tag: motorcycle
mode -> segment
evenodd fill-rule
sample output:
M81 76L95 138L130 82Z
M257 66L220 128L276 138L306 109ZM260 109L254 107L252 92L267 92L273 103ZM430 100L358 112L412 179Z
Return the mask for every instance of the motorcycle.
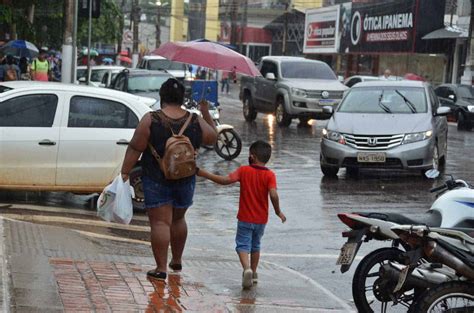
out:
M412 219L400 214L371 212L347 213L338 214L339 219L351 229L342 233L343 237L347 238L347 242L342 246L340 254L336 264L341 266L341 272L344 273L348 271L362 243L372 240L390 240L392 243L391 247L386 247L375 250L362 259L355 271L352 283L352 291L355 304L359 312L374 312L373 306L376 300L382 303L382 306L393 300L389 291L383 286L378 274L379 268L391 262L403 263L404 253L411 250L410 246L400 238L391 228L400 225L425 225L429 227L441 227L445 228L462 227L466 225L471 225L474 218L474 191L469 184L462 180L457 180L451 177L444 184L431 190L431 192L438 192L436 200L422 219ZM413 289L399 296L399 303L406 306L410 306L414 299ZM427 171L427 177L434 178L440 173L435 170Z
M232 125L220 123L220 113L221 109L217 107L213 102L209 102L209 112L215 124L218 133L218 137L216 142L213 148L219 156L225 160L232 160L239 156L242 148L242 141L240 137ZM185 109L191 112L202 116L202 115L199 109L199 104L195 101L189 97L187 97L184 104Z
M474 312L474 236L474 228L459 228L453 229L431 228L424 226L412 226L404 225L391 228L403 241L412 249L404 254L405 264L390 262L379 269L379 278L385 287L392 290L391 297L396 304L399 296L405 290L418 289L418 294L410 308L410 312L424 313L429 312Z

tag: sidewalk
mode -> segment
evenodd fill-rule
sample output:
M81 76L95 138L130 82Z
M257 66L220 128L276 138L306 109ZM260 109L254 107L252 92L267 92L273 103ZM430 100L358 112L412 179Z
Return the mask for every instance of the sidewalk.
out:
M147 280L146 273L154 264L149 246L89 237L64 228L0 219L0 224L4 245L3 257L6 273L0 281L4 287L3 297L4 311L21 312L195 312L346 312L351 309L342 301L312 280L298 273L275 264L263 261L259 275L259 284L245 292L240 287L241 267L233 256L209 259L187 255L181 275L169 275L167 283Z

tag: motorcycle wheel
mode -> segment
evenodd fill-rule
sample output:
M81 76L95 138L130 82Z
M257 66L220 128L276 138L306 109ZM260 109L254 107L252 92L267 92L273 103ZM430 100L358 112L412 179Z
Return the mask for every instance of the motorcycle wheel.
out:
M374 312L387 312L387 308L392 300L389 296L397 282L393 282L393 286L383 286L383 282L380 281L379 274L380 267L391 261L401 262L403 251L395 248L381 248L372 252L363 258L355 271L352 283L352 290L354 302L359 312L371 313ZM398 299L404 306L409 306L414 297L413 292L411 295L407 295L407 299Z
M461 282L457 281L455 282L449 282L438 285L438 286L427 291L419 298L414 307L413 312L421 313L448 312L458 312L463 313L474 312L474 283Z
M225 160L232 160L236 158L240 154L242 147L242 142L240 137L234 129L225 129L218 133L218 138L215 144L214 148L216 152L219 156Z

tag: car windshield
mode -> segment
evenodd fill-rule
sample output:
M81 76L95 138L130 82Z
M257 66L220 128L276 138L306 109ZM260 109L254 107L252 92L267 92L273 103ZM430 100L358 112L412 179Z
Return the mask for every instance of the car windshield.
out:
M96 69L92 69L91 72L91 78L90 80L94 82L101 82L103 77L108 70L104 69L99 69L101 70ZM87 69L78 69L77 72L77 79L84 78L86 77Z
M164 59L160 59L156 60L149 60L148 63L148 69L151 70L180 70L184 71L185 67L186 66L182 63L174 62Z
M459 86L458 89L458 93L459 97L464 98L470 99L474 99L474 91L472 87L468 86Z
M427 106L424 88L412 87L364 87L351 89L339 107L337 112L352 113L384 113L403 114L407 113L411 114L416 113L427 113Z
M160 90L161 86L166 80L170 78L170 76L150 76L130 76L128 82L128 92L132 93L153 92L157 92Z
M337 80L336 76L329 66L323 63L314 62L308 61L293 61L289 62L281 62L281 73L283 78L302 79L316 79L333 80Z

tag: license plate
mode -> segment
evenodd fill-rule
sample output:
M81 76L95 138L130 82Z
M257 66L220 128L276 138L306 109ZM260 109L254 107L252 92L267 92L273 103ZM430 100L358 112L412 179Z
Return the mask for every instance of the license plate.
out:
M319 99L319 104L322 105L333 105L335 104L335 100L327 99L321 99L320 101Z
M348 243L350 242L346 243L342 246L340 254L336 263L336 265L350 265L354 259L358 244L356 243Z
M386 157L385 153L358 153L357 157L357 161L363 163L382 163L386 162Z

